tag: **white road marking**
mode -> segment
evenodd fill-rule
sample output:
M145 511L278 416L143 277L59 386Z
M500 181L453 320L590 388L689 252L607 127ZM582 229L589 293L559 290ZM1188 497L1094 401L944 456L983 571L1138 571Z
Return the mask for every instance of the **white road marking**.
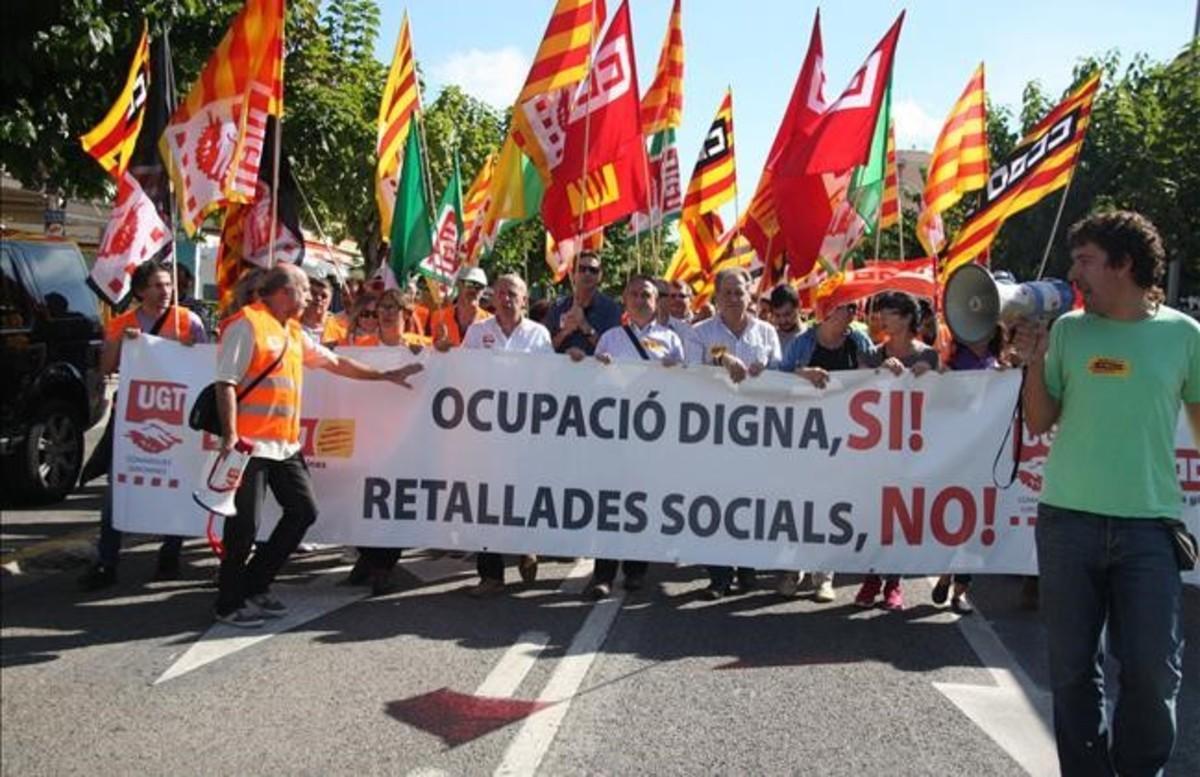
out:
M531 775L535 773L554 739L569 709L570 703L583 681L620 611L624 596L623 591L610 598L595 605L536 701L552 704L533 713L525 720L494 773L498 775Z
M1057 754L1051 723L1052 718L1051 697L1049 693L1037 687L1011 655L979 610L974 615L957 618L958 626L964 637L994 680L995 686L986 686L948 683L933 683L934 687L942 693L1028 773L1036 777L1053 777L1059 773Z
M511 698L516 692L524 678L532 668L549 641L549 635L543 632L531 631L522 633L515 644L510 647L476 690L475 696L494 698Z

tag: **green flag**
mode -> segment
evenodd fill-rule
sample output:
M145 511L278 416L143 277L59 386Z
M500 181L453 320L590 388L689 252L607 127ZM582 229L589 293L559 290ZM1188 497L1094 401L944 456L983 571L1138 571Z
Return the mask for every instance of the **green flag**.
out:
M453 171L439 203L434 223L432 251L418 264L418 271L425 276L447 285L453 285L459 266L458 248L463 238L461 179L457 156L453 159Z
M404 286L410 273L416 270L419 264L430 255L432 248L432 227L430 219L430 210L424 173L424 162L418 135L418 124L414 122L409 130L395 202L390 238L390 266L398 285Z
M864 225L865 235L873 235L877 227L885 186L887 155L887 138L890 115L891 96L889 83L882 102L872 137L869 157L866 164L857 168L852 178L849 190L849 197Z

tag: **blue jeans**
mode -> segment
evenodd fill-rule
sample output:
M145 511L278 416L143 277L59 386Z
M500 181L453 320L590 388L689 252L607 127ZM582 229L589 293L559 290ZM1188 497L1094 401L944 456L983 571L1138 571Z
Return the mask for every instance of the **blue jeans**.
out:
M1040 590L1040 610L1047 630L1056 740L1062 775L1158 775L1169 760L1176 735L1176 699L1181 685L1183 644L1181 616L1182 584L1168 528L1158 520L1109 517L1040 504L1036 529ZM1107 648L1119 663L1119 691L1111 725L1105 720L1102 634L1107 627Z

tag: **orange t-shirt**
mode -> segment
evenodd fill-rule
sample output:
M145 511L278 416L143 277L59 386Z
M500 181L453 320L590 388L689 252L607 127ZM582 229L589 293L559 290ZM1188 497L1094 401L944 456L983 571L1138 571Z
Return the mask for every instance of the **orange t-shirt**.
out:
M441 327L445 327L446 335L452 346L456 347L460 346L465 332L460 330L457 320L455 305L451 304L435 310L431 315L429 325L429 331L434 342L441 337ZM493 316L481 307L477 307L474 320L476 322L488 319Z

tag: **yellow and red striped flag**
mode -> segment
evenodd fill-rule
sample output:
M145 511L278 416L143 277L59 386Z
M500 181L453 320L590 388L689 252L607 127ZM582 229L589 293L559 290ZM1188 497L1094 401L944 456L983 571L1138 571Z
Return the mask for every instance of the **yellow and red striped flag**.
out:
M578 237L571 237L564 240L560 243L554 239L549 230L546 231L546 246L545 259L555 284L561 283L568 275L575 259L581 252L588 251L599 252L604 246L604 230L600 228Z
M664 41L653 80L642 99L640 105L643 133L648 136L665 130L678 128L682 122L684 53L681 16L681 0L674 0Z
M284 0L249 0L233 21L183 102L175 110L159 142L179 200L179 218L189 235L195 234L208 214L230 203L249 203L255 196L269 116L281 117L283 104Z
M420 97L408 17L406 11L399 31L394 54L383 93L377 121L377 158L375 194L380 216L381 233L385 239L389 238L397 186L397 182L408 132L414 115L420 108Z
M736 191L736 171L734 151L734 133L732 109L732 91L727 90L708 132L693 171L684 200L682 215L684 221L715 210L734 198Z
M125 84L117 99L100 123L80 138L83 148L114 178L120 180L127 168L143 123L145 106L150 76L150 59L148 25L144 20L141 36L131 63Z
M591 66L591 48L606 18L605 0L557 0L555 7L524 84L515 102L511 134L524 153L532 161L544 183L550 182L551 172L562 157L565 132L563 120L569 111L570 89L586 77Z
M980 207L959 231L945 259L941 274L943 281L960 266L978 258L984 253L1007 218L1035 204L1047 195L1065 186L1073 173L1085 140L1093 101L1099 88L1100 74L1096 73L1087 79L1028 133L1002 163L994 168L988 177Z
M475 265L478 261L480 242L484 220L490 201L488 196L499 151L492 151L484 161L463 199L463 238L459 246L459 265Z
M896 159L894 121L889 122L886 150L886 168L883 197L880 208L880 215L879 230L885 230L898 223L900 214L899 187L898 173Z
M950 112L934 146L929 165L922 200L924 204L918 218L916 232L918 238L929 255L936 256L943 246L944 237L935 219L961 199L964 193L981 188L986 184L988 175L988 155L984 82L984 66L981 62Z

